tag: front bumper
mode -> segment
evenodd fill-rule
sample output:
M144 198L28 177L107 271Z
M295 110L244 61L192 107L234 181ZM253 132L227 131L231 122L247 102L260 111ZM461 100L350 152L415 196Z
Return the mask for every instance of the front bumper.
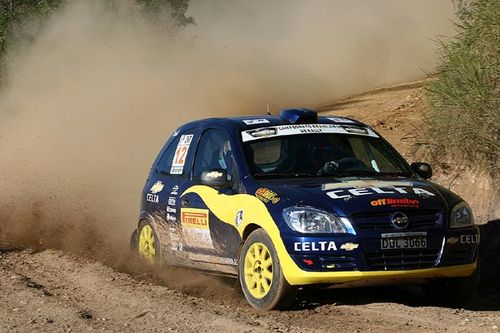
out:
M287 255L291 260L282 260L283 273L287 281L292 285L323 284L332 284L358 282L388 281L397 280L463 277L471 275L476 269L477 255L479 244L478 232L477 227L467 229L448 231L445 236L441 230L430 230L426 233L427 245L426 249L392 250L380 250L381 233L368 235L347 235L340 237L300 237L290 235L284 239ZM335 243L335 247L330 243Z
M477 267L477 263L475 262L470 264L423 269L411 270L385 271L355 271L333 272L308 272L300 270L289 274L285 274L286 281L291 285L326 284L331 284L362 281L393 280L423 279L440 278L464 277L472 275Z

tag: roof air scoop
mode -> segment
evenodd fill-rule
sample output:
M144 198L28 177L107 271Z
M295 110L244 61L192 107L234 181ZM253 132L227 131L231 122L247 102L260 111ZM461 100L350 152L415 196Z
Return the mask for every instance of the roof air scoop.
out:
M285 109L280 112L280 117L282 120L291 124L306 124L317 123L317 114L315 111L304 108L299 109Z

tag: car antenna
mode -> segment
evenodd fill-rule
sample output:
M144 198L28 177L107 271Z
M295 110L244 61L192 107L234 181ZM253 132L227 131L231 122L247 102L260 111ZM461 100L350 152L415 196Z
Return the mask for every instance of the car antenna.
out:
M261 88L265 102L266 102L266 114L268 115L272 115L270 110L269 103L269 99L267 94L265 90L260 86L258 87ZM260 81L260 76L259 76L257 71L250 60L247 60L248 65L256 79L259 83L263 81L261 79Z

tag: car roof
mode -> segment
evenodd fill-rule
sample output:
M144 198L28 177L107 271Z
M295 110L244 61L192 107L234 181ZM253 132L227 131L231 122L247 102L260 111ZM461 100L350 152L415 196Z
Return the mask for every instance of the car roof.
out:
M271 115L258 116L257 114L252 116L225 117L223 118L207 118L193 121L185 124L178 129L180 131L190 128L211 126L215 125L238 130L245 130L263 127L286 125L294 125L279 116ZM314 124L332 124L347 125L363 127L368 127L363 123L351 118L333 115L328 115L324 116L318 116Z

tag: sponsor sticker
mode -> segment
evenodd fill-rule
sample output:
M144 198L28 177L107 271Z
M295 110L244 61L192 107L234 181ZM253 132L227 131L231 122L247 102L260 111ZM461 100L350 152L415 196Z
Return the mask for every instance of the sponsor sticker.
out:
M325 191L346 188L355 188L376 187L381 188L385 187L402 186L411 187L414 185L412 182L398 181L392 181L370 180L349 180L347 181L342 181L334 183L327 183L322 185L322 190Z
M295 125L282 125L243 131L242 134L242 141L244 142L256 140L265 137L284 136L317 133L352 134L375 137L379 137L374 131L367 127L348 126L344 126L337 124L297 124Z
M164 185L162 181L157 181L150 189L149 191L154 194L156 194L162 191L164 187Z
M168 213L174 213L175 215L176 211L176 208L170 207L172 206L168 206L167 205L166 210Z
M171 167L170 174L182 174L184 165L185 164L188 151L193 138L193 133L188 135L182 135L179 140L174 156Z
M348 242L350 243L345 243L340 246L340 249L347 251L351 251L357 249L359 246L359 244Z
M178 194L179 187L178 185L174 185L171 191L170 195L175 196Z
M334 241L313 241L311 242L294 242L293 247L294 245L294 251L299 252L315 252L322 251L320 252L329 251L337 251L337 247Z
M327 119L335 123L355 123L355 121L342 117L327 117Z
M278 131L274 128L258 128L260 129L249 130L241 133L245 133L245 135L249 136L252 138L256 139L266 137L276 136L277 132ZM245 141L249 141L251 140L247 140Z
M368 135L368 133L367 129L362 127L348 126L343 126L344 129L348 132L354 134Z
M380 199L370 201L371 206L382 206L399 207L403 207L418 208L420 204L419 200L417 199L401 198L384 198Z
M393 186L391 187L382 187L348 188L343 188L327 192L326 194L333 199L344 199L348 200L352 198L363 196L368 196L382 194L414 194L425 198L430 197L434 197L435 194L425 189L417 187L411 187Z
M246 125L250 125L261 124L269 123L270 122L266 119L249 119L247 120L243 120L243 121Z
M223 173L218 171L212 171L208 173L206 173L206 177L211 178L219 178L223 176Z
M205 209L187 208L181 208L181 222L183 233L184 243L188 246L209 249L213 249L213 245L210 233L209 224L209 211Z
M159 195L156 194L159 193L163 190L164 186L165 185L161 182L163 181L157 181L157 182L153 184L149 191L151 193L147 193L146 196L146 201L148 202L155 203L159 203L160 198Z
M148 193L147 195L146 193L146 201L153 203L159 203L159 195L155 195L155 194Z
M183 251L183 246L182 241L179 235L179 231L177 223L170 223L169 226L170 243L170 247L172 251Z
M236 215L235 219L235 223L236 227L239 227L243 222L243 210L239 210Z
M271 202L274 204L278 203L280 201L280 197L273 191L267 188L259 188L255 193L256 197L258 198L265 203Z
M460 235L460 243L463 244L479 244L479 235L477 234L467 234L465 235Z
M169 197L168 200L167 205L171 206L175 206L176 204L176 198L174 197Z

